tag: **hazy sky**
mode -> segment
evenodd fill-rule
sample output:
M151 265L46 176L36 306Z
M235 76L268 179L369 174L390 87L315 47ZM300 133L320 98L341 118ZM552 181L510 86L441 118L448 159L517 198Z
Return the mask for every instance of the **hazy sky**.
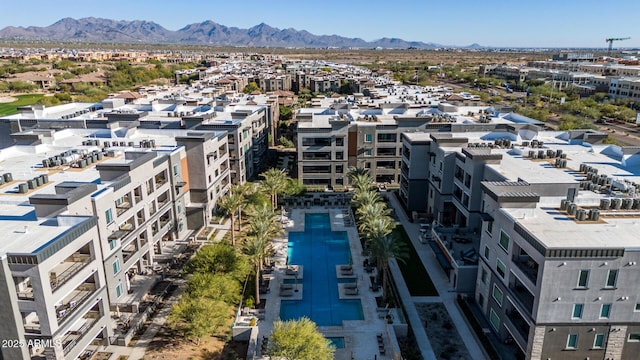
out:
M448 45L467 45L474 43L491 46L580 47L606 47L605 37L631 37L632 39L614 44L623 47L640 47L640 26L637 19L640 14L640 0L537 0L533 1L511 0L451 0L447 1L419 0L325 0L318 1L300 0L243 0L237 1L191 0L172 1L162 0L111 0L106 2L71 0L32 0L24 3L16 2L4 7L0 14L0 28L7 26L47 26L62 18L100 17L118 20L144 20L153 21L171 30L176 30L188 24L211 20L224 25L247 28L263 22L275 27L303 29L317 35L337 35L360 38L369 41L384 37L395 37L408 40L438 43Z

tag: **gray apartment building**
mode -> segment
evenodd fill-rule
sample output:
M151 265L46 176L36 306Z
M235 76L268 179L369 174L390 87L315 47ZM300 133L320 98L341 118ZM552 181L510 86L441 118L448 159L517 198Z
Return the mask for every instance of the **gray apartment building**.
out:
M638 239L634 231L640 212L638 165L638 149L599 144L605 135L591 131L543 132L529 125L509 127L508 131L453 133L403 134L403 164L400 199L434 221L432 235L426 238L443 270L448 274L452 288L471 297L484 315L491 331L516 354L528 359L629 359L636 358L639 338L640 304L637 288ZM422 196L423 207L414 199Z

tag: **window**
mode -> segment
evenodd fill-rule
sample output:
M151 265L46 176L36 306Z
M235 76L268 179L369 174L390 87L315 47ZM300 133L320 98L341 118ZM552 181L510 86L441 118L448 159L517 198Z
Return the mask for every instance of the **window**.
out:
M496 302L501 308L503 301L503 291L495 284L494 283L493 293L492 291L492 296Z
M572 315L572 319L581 319L582 317L583 312L584 304L574 304L573 307Z
M110 239L109 244L110 250L113 250L117 245L117 240L115 239L111 240Z
M364 141L368 143L371 143L373 140L373 134L365 134L365 139Z
M114 275L118 273L120 270L120 264L119 259L116 259L113 263L112 265L113 269L113 273Z
M483 267L481 274L481 280L483 284L486 284L487 278L487 272Z
M628 339L629 342L640 342L640 333L630 333Z
M578 334L569 334L568 337L567 342L566 349L575 349L577 348Z
M373 153L371 149L367 149L366 151L365 149L364 156L372 156L372 152Z
M177 213L180 214L181 214L182 210L182 208L179 204L177 207Z
M105 215L106 223L109 224L112 222L113 222L112 210L111 208L105 211Z
M505 232L501 230L500 235L499 244L502 249L506 252L508 252L509 243L510 239L509 237Z
M640 312L640 303L636 303L635 305L634 312Z
M487 227L486 231L491 235L493 226L493 221L487 221Z
M600 349L604 347L604 343L605 335L604 333L599 333L595 335L593 346L594 349Z
M489 260L490 250L488 246L485 246L484 251L484 255L485 259Z
M609 288L614 288L616 287L618 271L617 269L613 270L609 270L607 278L606 287Z
M579 277L577 287L580 288L586 288L588 284L589 272L589 270L580 270L579 275Z
M175 165L173 167L173 173L174 175L178 175L178 167L179 166Z
M497 259L496 269L499 275L503 278L505 277L506 271L506 267L504 263L499 259Z
M335 139L336 141L335 145L338 146L343 146L344 144L344 138L342 137L338 137Z
M123 287L121 283L116 286L116 294L117 298L120 298L123 294Z
M342 151L339 151L335 153L335 156L336 160L343 160L344 156Z
M481 308L484 304L484 297L481 293L480 295L479 293L478 302Z
M495 331L497 332L499 331L500 323L500 319L497 313L492 309L490 311L490 322Z
M609 318L612 304L602 304L601 307L600 314L600 319Z

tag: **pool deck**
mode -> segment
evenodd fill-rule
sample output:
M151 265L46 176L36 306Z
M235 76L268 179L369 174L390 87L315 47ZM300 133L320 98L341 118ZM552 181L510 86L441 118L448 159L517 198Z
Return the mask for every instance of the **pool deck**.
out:
M386 310L377 308L375 297L381 295L381 289L374 292L370 288L370 278L374 273L367 273L362 265L364 259L355 223L348 208L337 208L333 209L319 208L303 209L293 208L288 215L288 221L283 221L285 232L282 237L274 241L275 250L274 263L275 270L272 275L269 286L269 293L261 295L261 299L266 299L264 319L258 322L259 333L258 338L260 343L263 337L268 336L273 327L273 323L279 319L281 300L291 300L302 295L302 291L296 292L290 297L280 297L280 289L283 279L295 277L285 275L287 267L287 244L288 232L304 232L304 221L306 213L325 213L329 212L332 231L345 231L348 235L352 259L352 274L343 274L339 264L336 268L336 273L339 277L353 278L356 286L339 283L340 299L361 299L364 320L356 320L344 321L342 326L320 326L319 330L327 337L343 337L345 341L345 349L336 349L335 358L340 360L363 359L393 359L394 349L398 352L398 346L395 340L395 336L390 336L394 330L380 314L386 314ZM257 350L259 360L261 353L260 346ZM381 349L380 342L384 347L384 355Z

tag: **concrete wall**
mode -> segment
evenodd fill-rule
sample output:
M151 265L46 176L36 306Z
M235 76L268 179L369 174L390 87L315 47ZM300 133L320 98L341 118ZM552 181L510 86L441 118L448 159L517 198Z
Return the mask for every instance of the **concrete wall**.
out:
M24 333L24 329L22 325L22 319L17 305L18 301L10 270L8 266L6 258L0 258L0 304L2 304L2 311L0 311L0 324L4 324L0 328L0 339L3 343L0 349L0 358L13 359L29 359L28 347L12 346L3 346L5 340L10 342L17 341L15 342L25 341Z

